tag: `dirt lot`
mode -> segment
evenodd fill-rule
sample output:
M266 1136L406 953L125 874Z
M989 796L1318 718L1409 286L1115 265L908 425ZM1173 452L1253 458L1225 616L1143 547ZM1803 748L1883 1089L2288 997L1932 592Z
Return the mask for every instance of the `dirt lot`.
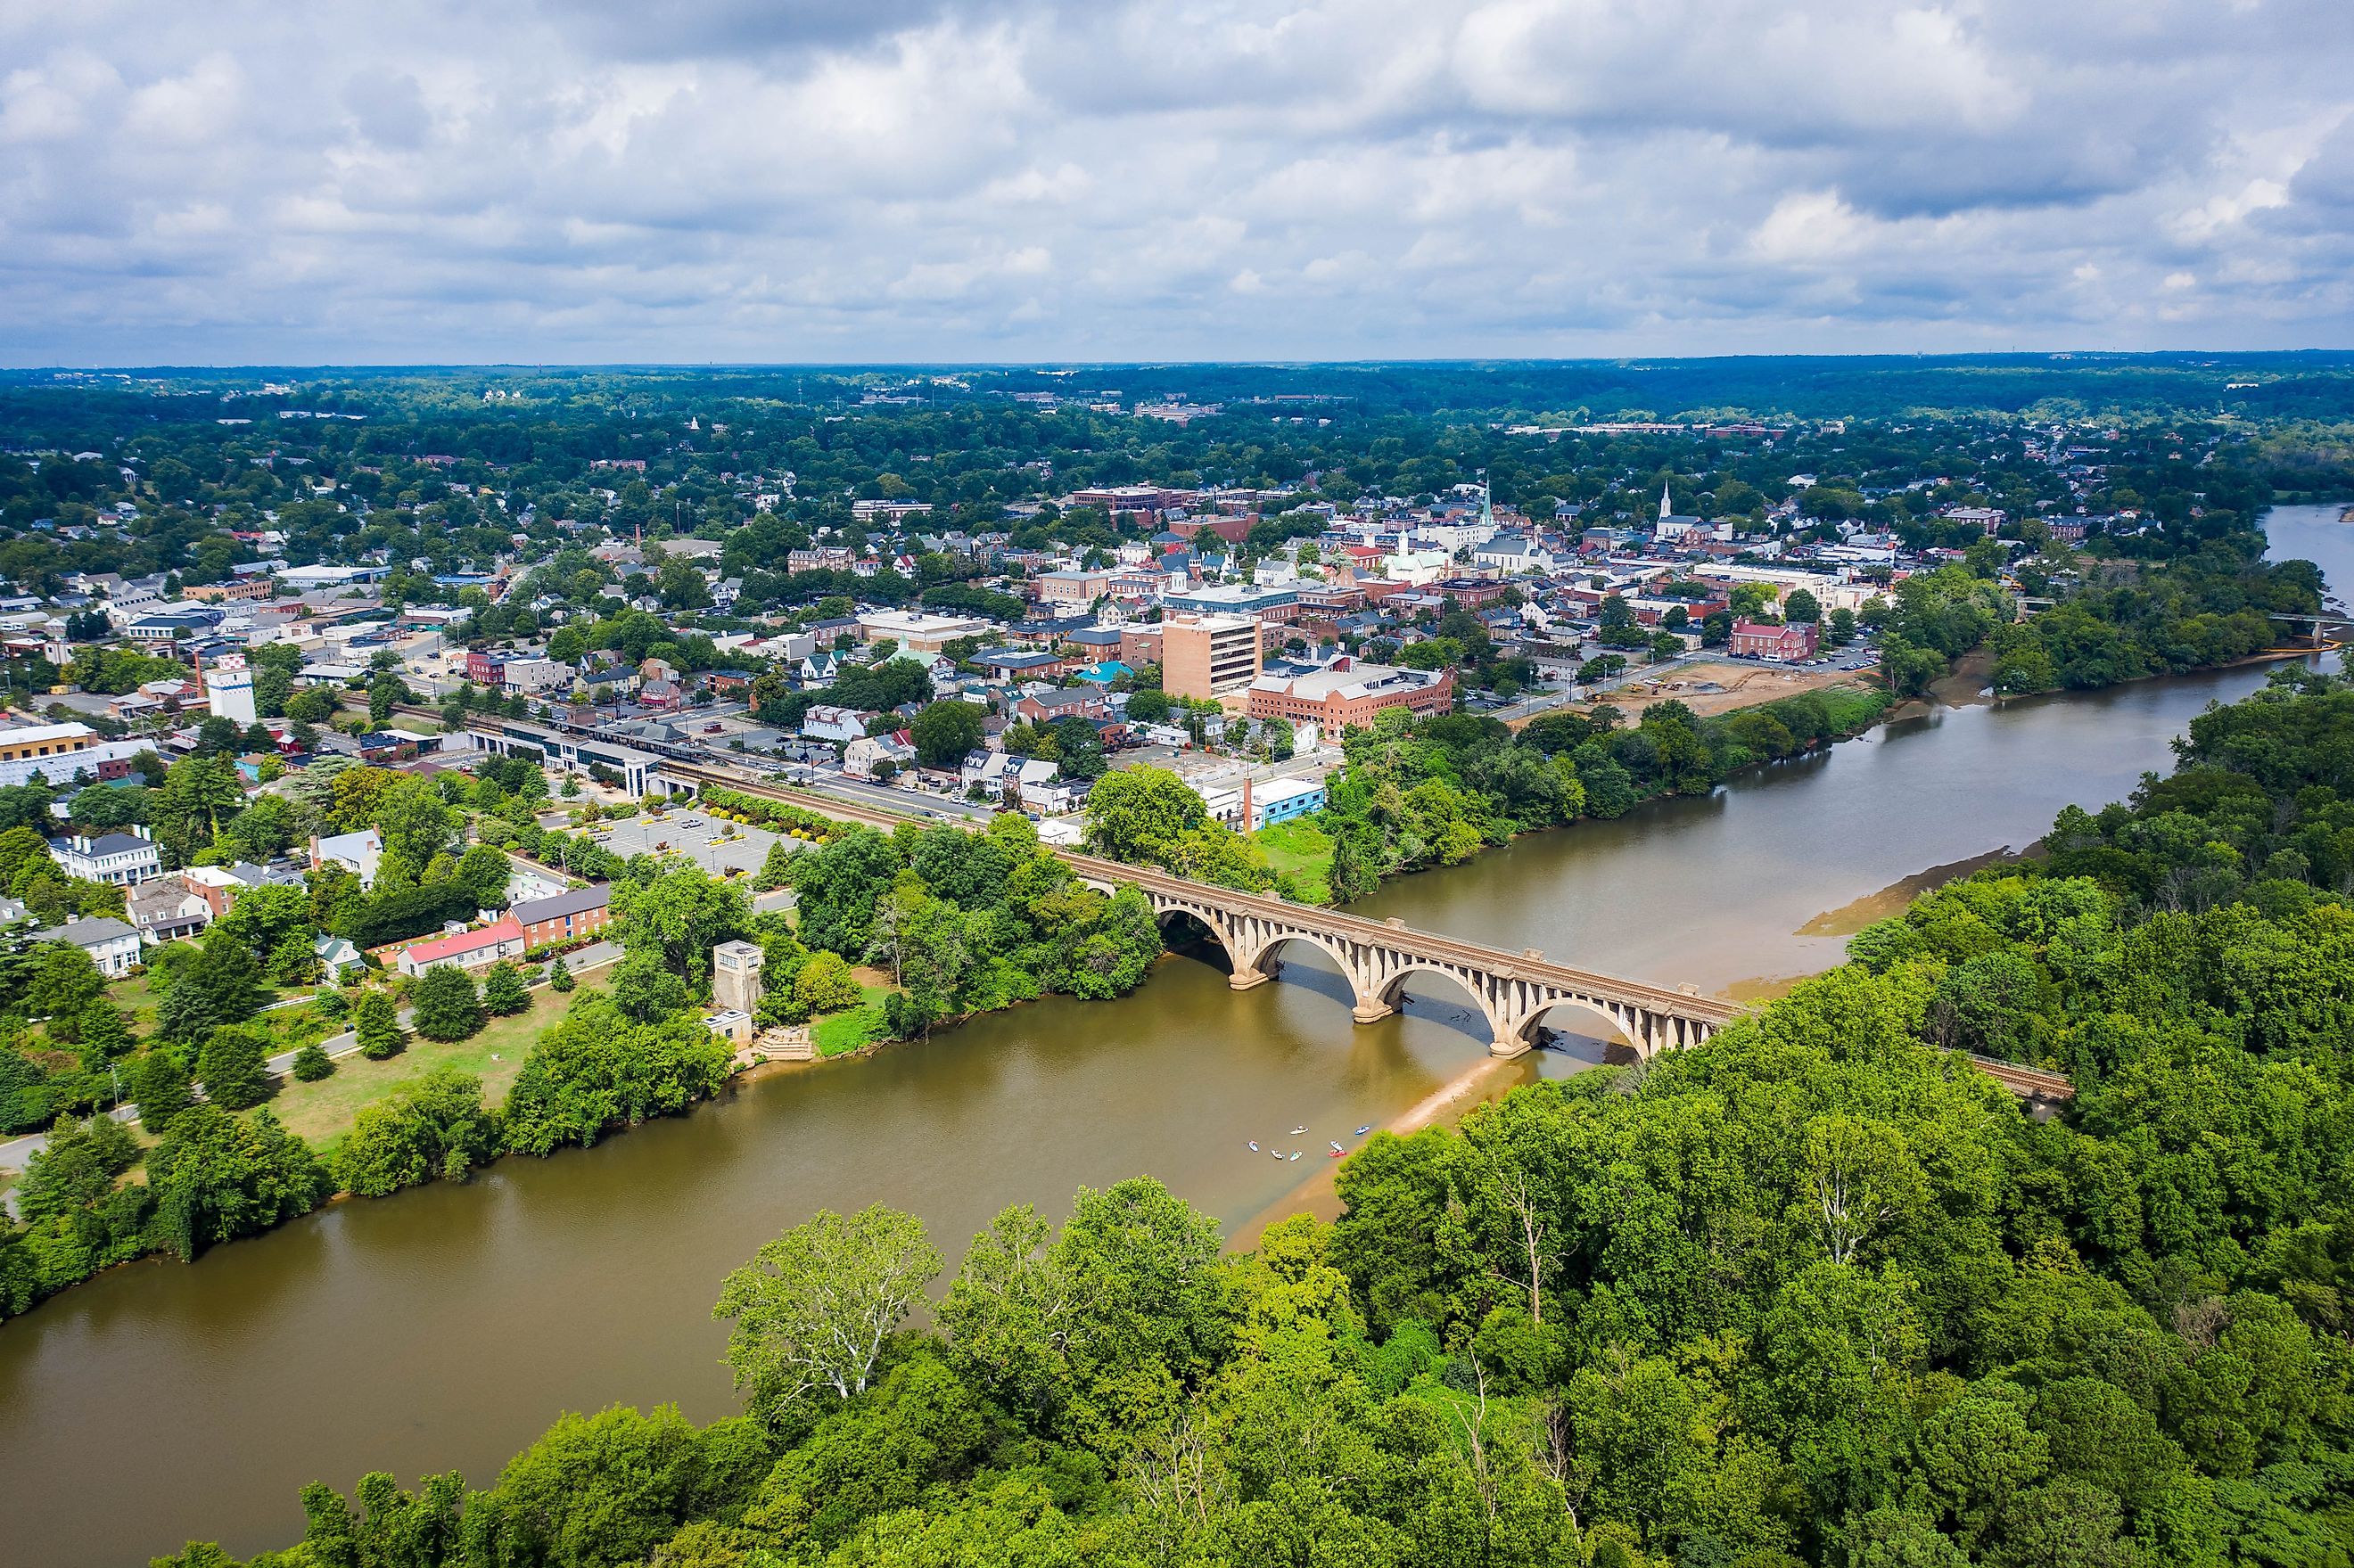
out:
M1672 698L1683 701L1698 716L1709 716L1802 693L1846 684L1861 685L1865 673L1845 671L1833 667L1787 669L1777 665L1714 660L1676 668L1659 683L1638 683L1607 692L1603 700L1618 708L1631 724L1650 703Z

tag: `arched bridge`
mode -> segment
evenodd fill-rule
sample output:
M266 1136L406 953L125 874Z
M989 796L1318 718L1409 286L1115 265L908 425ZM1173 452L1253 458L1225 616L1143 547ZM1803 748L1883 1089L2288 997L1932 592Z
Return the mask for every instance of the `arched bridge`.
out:
M1513 1057L1533 1047L1538 1022L1555 1007L1576 1006L1625 1036L1639 1056L1702 1041L1735 1015L1734 1004L1686 989L1671 989L1556 964L1532 948L1516 954L1410 928L1398 921L1373 920L1261 895L1240 893L1124 863L1066 853L1064 858L1083 879L1108 892L1119 883L1134 883L1161 918L1186 915L1205 927L1229 956L1234 988L1247 989L1269 980L1277 950L1290 941L1306 941L1331 957L1354 990L1356 1021L1372 1022L1397 1011L1408 979L1432 974L1452 981L1479 1007L1490 1032L1492 1054Z

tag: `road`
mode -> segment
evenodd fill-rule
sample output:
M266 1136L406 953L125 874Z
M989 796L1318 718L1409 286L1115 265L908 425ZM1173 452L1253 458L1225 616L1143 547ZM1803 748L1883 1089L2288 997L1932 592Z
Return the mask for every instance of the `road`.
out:
M621 956L621 948L616 942L599 940L567 957L567 963L577 976L612 964ZM47 1147L47 1134L32 1134L0 1143L0 1170L23 1171L31 1156ZM331 1059L340 1059L355 1054L358 1048L355 1033L347 1031L320 1042ZM287 1051L266 1058L266 1067L273 1075L283 1077L290 1074L298 1051ZM125 1104L107 1113L118 1120L128 1122L137 1120L136 1106ZM755 906L777 907L779 897L790 903L790 893L764 895ZM413 1014L406 1008L398 1016L404 1030L411 1025Z

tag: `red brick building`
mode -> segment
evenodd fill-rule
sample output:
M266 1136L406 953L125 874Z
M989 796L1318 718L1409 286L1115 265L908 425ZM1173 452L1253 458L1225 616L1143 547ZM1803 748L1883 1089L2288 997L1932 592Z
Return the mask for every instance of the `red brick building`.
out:
M1247 712L1252 719L1277 717L1294 723L1315 723L1322 734L1338 736L1348 726L1368 726L1383 709L1401 705L1420 715L1450 712L1454 702L1454 670L1429 672L1364 663L1344 655L1322 669L1303 675L1261 674L1247 689Z
M522 927L527 949L579 940L603 929L610 918L609 887L602 884L567 891L545 899L525 901L514 906L510 913Z
M1752 655L1768 660L1796 661L1812 658L1818 648L1818 628L1812 623L1773 624L1737 620L1729 638L1728 651L1734 655Z

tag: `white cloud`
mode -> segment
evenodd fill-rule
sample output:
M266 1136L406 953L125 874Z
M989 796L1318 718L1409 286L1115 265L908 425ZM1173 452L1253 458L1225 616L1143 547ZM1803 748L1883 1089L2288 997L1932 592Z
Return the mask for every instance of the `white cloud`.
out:
M2221 17L2203 0L1962 0L1891 6L1868 0L822 0L786 7L747 0L384 7L97 1L14 9L0 26L0 358L12 362L1280 356L2069 345L2343 345L2354 333L2354 48L2337 0L2269 0Z

